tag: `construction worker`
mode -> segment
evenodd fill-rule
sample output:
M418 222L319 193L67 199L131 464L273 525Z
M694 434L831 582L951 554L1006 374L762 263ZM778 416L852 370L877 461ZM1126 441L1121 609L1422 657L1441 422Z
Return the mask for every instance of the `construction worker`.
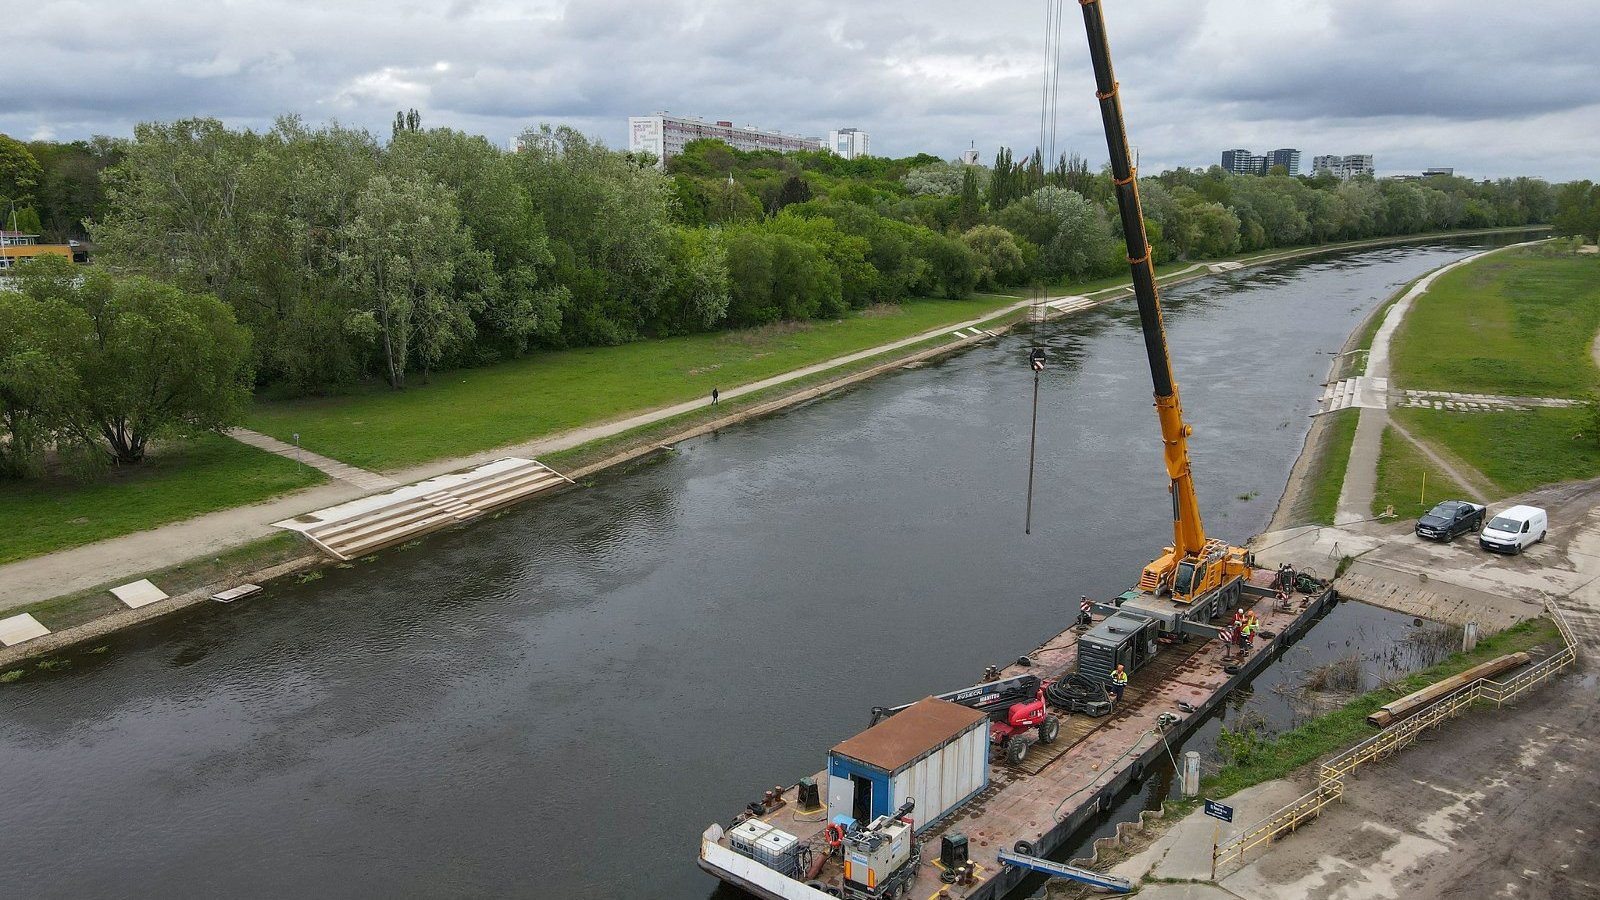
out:
M1252 628L1252 630L1259 630L1260 625L1260 621L1256 612L1253 608L1246 613L1246 621Z
M1123 665L1118 664L1112 674L1109 690L1113 703L1120 703L1125 689L1128 683L1128 676Z
M1247 617L1240 627L1241 643L1241 654L1247 654L1252 650L1254 636L1259 624Z
M1245 621L1245 614L1243 608L1237 609L1232 621L1233 626L1237 628L1241 627Z

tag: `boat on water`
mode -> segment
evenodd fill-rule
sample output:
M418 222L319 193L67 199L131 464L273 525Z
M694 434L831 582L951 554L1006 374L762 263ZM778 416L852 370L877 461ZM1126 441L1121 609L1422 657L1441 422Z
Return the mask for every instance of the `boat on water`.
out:
M1164 761L1175 763L1173 748L1227 695L1313 622L1335 597L1319 583L1296 595L1294 573L1259 569L1251 551L1206 536L1187 453L1192 427L1185 421L1170 358L1147 237L1099 0L1082 0L1082 8L1160 429L1172 503L1173 543L1144 568L1135 586L1107 602L1086 602L1079 620L1004 668L990 667L979 684L892 708L875 708L869 728L827 750L825 768L809 777L768 790L725 824L713 823L701 834L700 868L766 900L999 897L1022 881L1030 867L1110 883L1106 879L1043 860L1062 847L1076 830L1110 805L1112 797ZM1025 360L1037 378L1045 357L1036 349ZM1254 632L1261 642L1251 650L1243 645Z

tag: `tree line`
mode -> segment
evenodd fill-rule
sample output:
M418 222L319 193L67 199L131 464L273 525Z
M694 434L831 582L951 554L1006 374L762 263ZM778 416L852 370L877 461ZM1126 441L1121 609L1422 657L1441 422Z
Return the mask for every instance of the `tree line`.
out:
M131 139L58 144L0 139L0 199L48 237L92 239L95 276L68 290L55 269L22 278L0 315L36 324L13 331L0 351L0 405L14 472L51 439L94 440L107 455L129 461L142 453L141 434L210 426L238 408L237 385L278 396L321 394L377 378L397 389L440 369L481 365L537 351L820 317L916 297L965 297L975 290L1058 285L1126 271L1109 176L1069 153L1048 165L1037 152L1019 160L1002 148L991 165L964 165L929 157L843 159L828 153L741 152L715 141L694 141L662 171L654 160L612 150L570 129L545 126L525 134L516 153L451 128L426 129L414 111L398 115L386 141L365 130L284 118L262 133L202 118L139 125ZM1139 182L1157 262L1196 260L1276 247L1460 228L1548 222L1567 193L1534 178L1478 182L1445 176L1412 182L1234 175L1216 168L1172 171ZM123 439L108 417L38 396L37 348L81 345L90 309L122 306L105 298L156 296L139 309L152 321L180 307L201 312L177 334L212 343L215 397ZM80 401L107 386L84 368L63 382Z

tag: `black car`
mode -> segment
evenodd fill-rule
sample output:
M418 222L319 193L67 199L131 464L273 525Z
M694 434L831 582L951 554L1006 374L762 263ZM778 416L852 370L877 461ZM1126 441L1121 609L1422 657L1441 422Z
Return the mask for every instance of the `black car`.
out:
M1480 531L1485 521L1486 510L1484 505L1456 500L1448 500L1440 503L1418 520L1414 530L1419 537L1448 542L1460 534Z

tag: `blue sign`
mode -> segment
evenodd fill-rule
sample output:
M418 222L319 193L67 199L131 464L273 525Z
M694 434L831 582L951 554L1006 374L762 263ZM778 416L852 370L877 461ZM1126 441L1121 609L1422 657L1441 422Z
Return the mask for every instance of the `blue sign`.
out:
M1231 823L1233 820L1233 815L1234 811L1232 807L1207 799L1204 804L1204 814Z

